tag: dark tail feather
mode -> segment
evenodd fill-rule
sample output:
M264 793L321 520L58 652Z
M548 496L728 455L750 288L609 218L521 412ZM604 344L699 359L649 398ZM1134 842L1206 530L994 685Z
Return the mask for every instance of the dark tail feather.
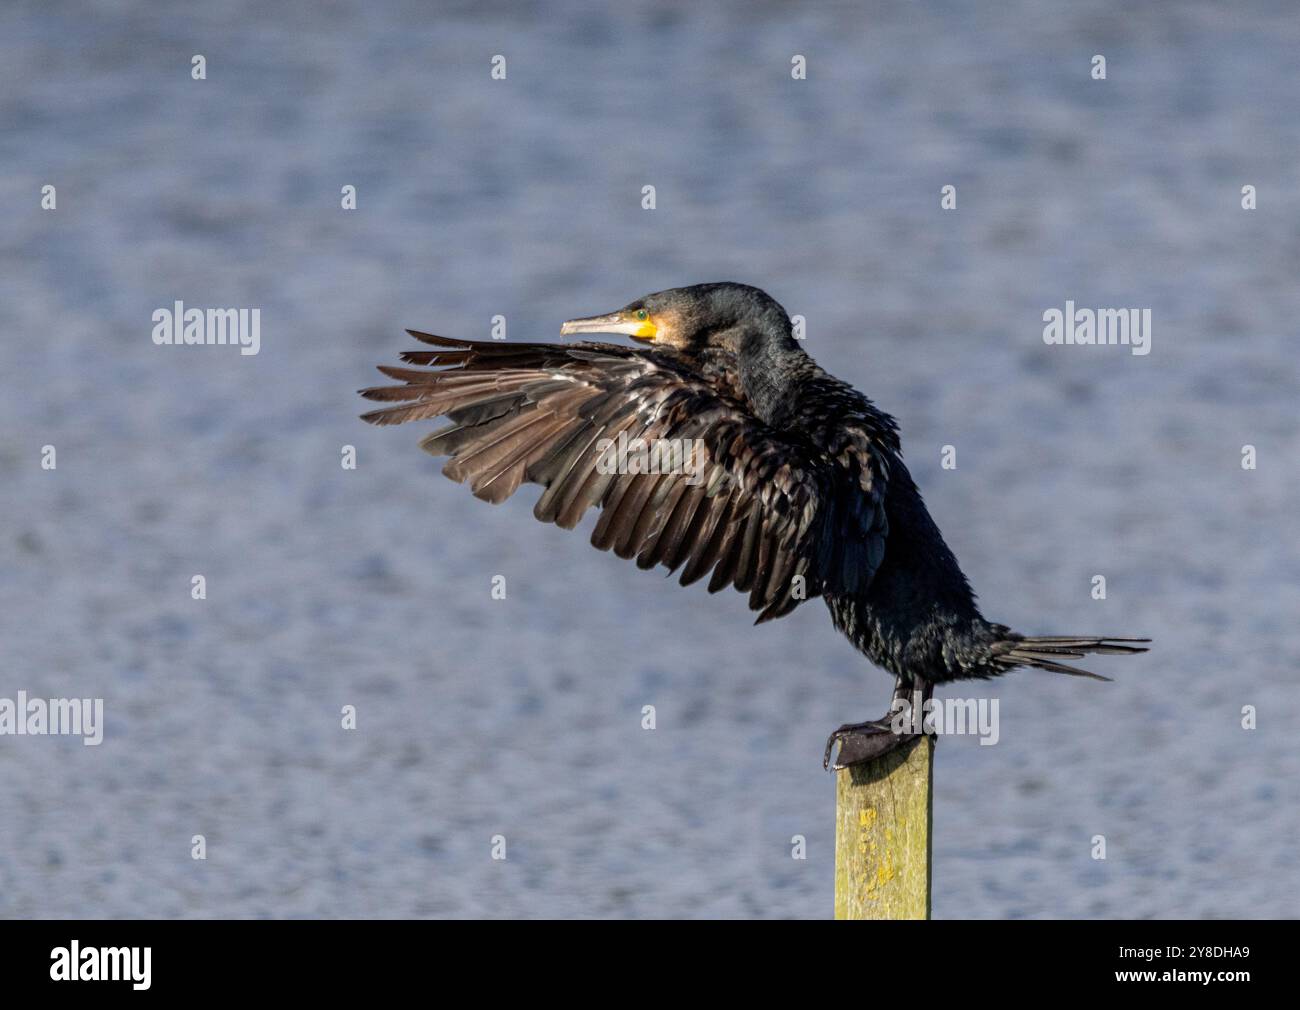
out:
M1143 638L1118 638L1106 636L1015 636L994 645L994 661L1008 669L1023 666L1104 681L1112 679L1060 662L1064 659L1080 659L1086 654L1131 655L1148 651L1145 644L1151 640Z

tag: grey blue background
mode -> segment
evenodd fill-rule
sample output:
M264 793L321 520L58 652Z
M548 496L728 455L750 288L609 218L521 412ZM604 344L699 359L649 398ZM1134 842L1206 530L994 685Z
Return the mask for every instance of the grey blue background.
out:
M1028 672L947 692L1001 698L1001 742L944 739L936 755L934 910L936 917L1285 917L1298 913L1300 817L1296 319L1300 318L1300 22L1291 3L917 3L878 4L5 4L0 11L0 693L104 698L107 739L96 749L67 738L0 738L0 916L830 916L834 783L819 761L830 728L883 710L891 684L839 639L819 602L755 630L740 595L683 590L530 518L533 491L493 510L448 481L415 445L426 426L369 430L355 392L409 344L403 326L478 338L501 313L513 339L557 338L559 323L673 285L728 278L760 285L808 321L808 351L900 419L908 462L990 616L1032 633L1149 634L1157 648L1139 660L1097 660L1110 685ZM262 353L152 344L150 313L174 302L261 309ZM1065 303L1153 310L1154 351L1044 346L1042 312ZM57 185L57 211L38 208L42 185ZM39 469L42 445L57 446L57 471ZM192 574L207 576L208 600L190 599ZM1108 80L1089 78L1094 53L1108 57ZM808 80L790 79L792 55L807 56ZM192 835L207 836L208 860L190 859ZM343 185L358 187L358 210L339 208ZM358 469L340 469L342 445L358 447ZM657 186L658 210L639 208L644 184ZM1108 599L1090 599L1092 575L1107 576ZM1245 184L1258 186L1258 211L1240 208ZM494 834L507 836L507 861L489 858ZM358 730L339 728L345 704L358 707ZM507 80L489 78L492 55L507 57ZM189 78L193 54L207 57L207 80ZM957 447L958 469L940 469L942 445ZM1245 443L1258 447L1258 470L1240 468ZM1245 704L1258 707L1258 730L1239 727ZM939 209L945 184L957 186L958 209ZM645 704L657 705L658 729L639 728ZM790 858L792 836L807 836L807 860ZM508 600L489 597L496 574L507 576Z

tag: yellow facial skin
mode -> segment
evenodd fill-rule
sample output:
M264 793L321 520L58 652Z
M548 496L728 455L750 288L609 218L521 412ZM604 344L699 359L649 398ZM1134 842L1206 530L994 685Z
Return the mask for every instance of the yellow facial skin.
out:
M632 321L636 323L636 327L630 334L633 338L653 343L658 333L658 329L645 310L638 310L633 316Z

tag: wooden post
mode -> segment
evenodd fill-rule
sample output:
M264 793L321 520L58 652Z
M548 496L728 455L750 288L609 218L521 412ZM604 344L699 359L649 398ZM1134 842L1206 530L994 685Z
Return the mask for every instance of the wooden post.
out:
M875 760L837 770L835 919L926 919L930 918L932 803L931 778L935 738L928 734Z

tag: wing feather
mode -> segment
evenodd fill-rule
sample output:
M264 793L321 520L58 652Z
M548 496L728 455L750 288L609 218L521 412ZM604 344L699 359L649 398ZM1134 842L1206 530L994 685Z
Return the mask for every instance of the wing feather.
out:
M662 564L686 586L708 575L711 593L731 584L747 594L760 623L783 615L823 591L864 589L883 560L887 528L883 506L893 431L875 429L852 413L857 403L836 386L831 400L842 417L826 419L823 431L806 419L793 431L774 431L687 360L661 351L588 342L573 344L473 342L408 331L429 349L403 351L405 367L380 366L381 373L400 384L362 389L362 396L384 405L363 415L370 424L389 425L446 416L451 422L424 437L420 446L433 455L448 456L443 472L494 504L508 499L525 481L544 488L533 510L538 519L572 529L593 505L600 508L591 543L648 569ZM644 473L614 472L601 452L621 439L659 444L675 438L697 450L691 466Z

